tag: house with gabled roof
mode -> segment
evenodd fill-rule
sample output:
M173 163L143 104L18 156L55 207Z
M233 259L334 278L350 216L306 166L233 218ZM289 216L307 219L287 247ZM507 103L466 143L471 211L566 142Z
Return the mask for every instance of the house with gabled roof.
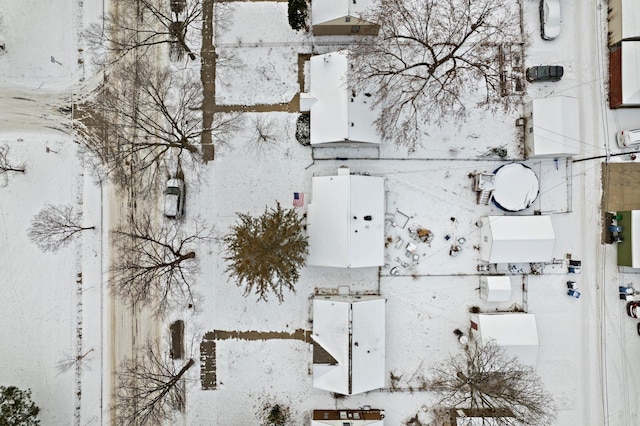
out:
M349 268L376 267L384 265L384 240L385 198L383 177L351 174L349 168L340 167L337 175L312 177L312 193L311 202L308 206L307 217L308 250L307 265L320 266Z
M374 23L361 18L366 11L374 6L374 0L314 0L311 5L311 22L313 34L317 36L322 35L377 35L380 27Z
M316 296L313 300L313 387L344 395L353 395L384 387L386 373L385 366L385 299L379 296L354 296L339 295L335 296Z
M310 141L312 146L361 146L365 144L376 146L382 142L376 130L375 121L378 114L377 108L372 109L371 93L350 88L348 84L349 72L349 52L344 50L310 57L309 78L309 92L300 94L300 111L310 113Z

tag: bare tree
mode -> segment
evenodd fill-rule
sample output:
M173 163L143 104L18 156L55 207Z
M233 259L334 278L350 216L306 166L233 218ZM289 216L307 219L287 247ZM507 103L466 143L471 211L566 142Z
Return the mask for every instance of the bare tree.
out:
M217 144L225 144L228 137L240 128L240 116L236 114L216 114L211 127L204 129L202 123L202 88L200 82L188 73L182 74L171 72L167 69L156 70L149 64L138 64L138 72L115 72L92 100L81 106L83 113L78 120L83 124L75 128L87 150L105 166L105 173L112 176L121 186L127 186L133 181L142 186L153 185L164 172L163 167L169 156L174 155L195 169L202 160L200 149L201 138L204 132L211 132Z
M227 271L232 279L236 280L237 285L246 287L244 293L245 297L254 292L258 295L258 300L267 301L268 294L271 290L282 303L284 289L295 291L294 286L299 278L299 269L305 265L308 245L307 238L303 231L302 219L294 209L283 209L278 202L276 209L266 209L261 216L253 217L248 214L238 213L239 222L232 226L230 233L223 238L229 255L225 259L228 263Z
M175 413L185 411L185 382L184 377L187 372L195 363L194 359L190 359L182 366L175 364L166 353L161 353L157 343L149 342L134 358L126 360L120 367L116 373L118 385L115 397L114 409L117 425L159 425L166 421L172 420Z
M252 133L248 140L248 146L249 150L255 152L256 155L263 156L267 154L270 150L276 146L277 142L277 135L273 119L267 118L264 114L260 114L251 119L250 125L252 130Z
M486 424L496 425L543 426L552 424L556 416L556 408L551 396L545 389L541 380L530 366L523 365L517 358L509 356L493 342L483 344L472 338L462 354L453 355L433 368L431 377L427 378L428 387L438 393L441 398L438 405L453 408L468 408L477 413L485 413Z
M31 241L37 245L43 251L55 252L60 248L68 245L77 234L85 230L91 230L96 228L93 226L81 226L81 221L80 214L74 210L71 205L54 205L48 204L33 217L32 221L27 233Z
M72 367L76 368L81 370L87 366L90 359L89 355L95 350L92 348L87 351L81 354L73 355L69 353L64 353L62 358L57 364L57 368L60 372L64 372L68 370Z
M515 102L512 96L502 96L500 88L505 62L500 60L500 48L504 45L520 44L524 41L520 31L519 9L521 0L510 2L499 0L384 0L363 18L380 25L378 37L359 38L351 50L353 67L348 78L353 89L371 95L374 107L381 111L375 124L382 138L394 140L397 144L415 148L423 123L439 124L448 119L459 121L467 116L469 105L494 108L500 105L508 107Z
M9 173L25 173L25 166L22 164L14 164L8 159L9 149L9 145L0 146L0 176L6 181Z
M197 243L212 240L212 231L202 221L196 220L193 230L188 233L183 232L179 220L166 221L156 227L147 212L138 218L134 218L128 227L117 228L113 233L115 247L114 262L112 269L112 290L122 298L134 304L151 305L157 306L158 314L163 314L172 302L178 302L194 305L194 294L192 290L193 276L198 268L195 251Z
M120 60L132 52L136 51L138 56L145 56L150 48L160 45L168 45L173 50L179 52L179 56L186 52L191 60L197 59L188 42L187 31L193 32L197 31L202 12L202 0L175 0L158 2L151 0L125 0L118 3L119 7L116 13L105 15L103 22L91 25L87 31L87 39L92 48L98 53L97 62L105 65L112 64Z

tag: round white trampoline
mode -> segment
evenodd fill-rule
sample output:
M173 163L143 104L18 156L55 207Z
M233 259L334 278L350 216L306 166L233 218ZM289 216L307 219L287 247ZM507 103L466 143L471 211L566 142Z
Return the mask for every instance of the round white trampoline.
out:
M537 198L539 191L539 182L535 173L527 166L517 163L512 163L500 167L494 172L495 178L493 197L494 204L504 210L514 212L523 210L529 207Z

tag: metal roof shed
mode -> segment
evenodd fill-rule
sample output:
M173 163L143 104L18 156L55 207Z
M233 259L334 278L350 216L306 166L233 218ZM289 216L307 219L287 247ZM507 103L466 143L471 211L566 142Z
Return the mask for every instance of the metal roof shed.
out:
M488 216L481 219L481 235L480 254L481 260L491 263L517 263L546 262L552 260L555 240L555 234L550 216L539 215L541 216Z
M481 341L485 344L493 340L500 347L504 349L506 355L516 357L524 364L536 367L539 342L536 322L534 314L521 313L498 313L496 314L472 314L471 319L471 328L477 330L480 336Z
M511 282L509 276L480 276L480 295L482 299L488 302L492 302L509 301L511 297Z
M578 99L564 96L557 96L548 98L534 99L525 105L524 111L526 120L525 141L525 149L527 157L564 157L578 154L580 147L580 116Z

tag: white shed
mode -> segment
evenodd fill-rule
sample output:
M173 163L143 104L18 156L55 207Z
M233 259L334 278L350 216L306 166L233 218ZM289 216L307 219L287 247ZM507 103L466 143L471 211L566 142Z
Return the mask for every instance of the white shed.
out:
M539 342L536 322L534 314L522 313L498 313L494 314L471 314L471 328L477 331L481 340L485 344L492 340L500 347L504 349L505 353L509 356L515 356L524 364L536 367Z
M377 117L377 112L371 109L372 103L370 94L348 89L349 51L340 51L322 55L312 56L310 60L310 93L300 93L300 111L310 111L310 142L312 146L325 146L373 144L377 145L382 141L377 133L374 122Z
M480 254L481 260L491 263L518 263L547 262L553 260L553 251L555 240L555 234L550 216L542 215L537 216L488 216L481 219L481 235Z
M527 157L565 157L580 153L580 121L579 104L576 98L560 96L546 98L534 99L525 105L524 112L526 129L525 130L525 153Z
M384 264L384 217L385 213L384 190L384 178L361 175L351 175L348 168L340 168L336 176L312 177L312 200L308 207L307 218L308 252L307 265L351 268L380 266Z
M385 299L378 296L363 296L359 297L341 296L328 296L324 297L316 297L313 302L313 324L312 337L314 341L313 356L313 387L345 395L351 395L365 392L383 387L385 383Z
M480 276L480 297L487 302L492 302L509 301L511 297L511 282L509 276Z

